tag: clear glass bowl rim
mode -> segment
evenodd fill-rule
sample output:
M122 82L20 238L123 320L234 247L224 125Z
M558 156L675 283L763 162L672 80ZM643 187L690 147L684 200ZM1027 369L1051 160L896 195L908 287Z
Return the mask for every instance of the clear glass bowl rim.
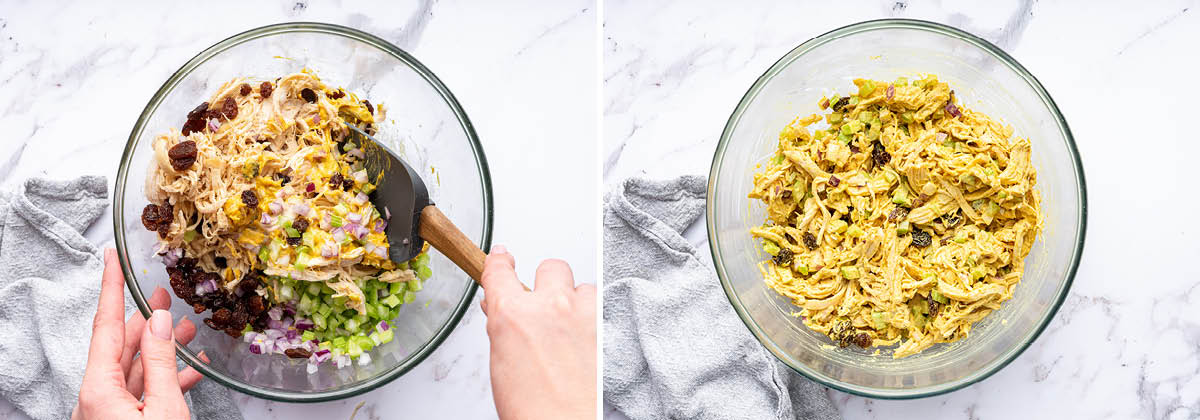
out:
M828 387L859 396L884 399L907 399L929 397L958 390L987 378L1010 363L1032 344L1051 321L1068 294L1075 277L1082 254L1087 222L1087 200L1084 173L1075 141L1065 120L1053 99L1037 79L1011 56L988 41L956 28L933 22L911 19L881 19L854 23L828 32L806 41L788 52L759 77L742 98L726 123L716 149L710 170L706 204L706 224L711 255L720 283L735 311L759 342L779 360L801 375ZM885 29L908 29L925 31L958 39L975 46L1002 62L1028 83L1052 112L1071 153L1072 163L1078 180L1077 189L1080 199L1078 218L1078 232L1065 284L1060 290L1051 307L1028 340L1010 350L997 361L957 380L932 387L897 390L873 388L853 385L830 379L802 364L792 364L780 348L767 336L743 306L727 277L718 244L717 230L714 223L716 207L713 200L719 171L734 128L749 104L775 75L807 53L833 40L866 32Z
M141 313L148 318L151 311L135 278L127 257L123 206L126 180L138 138L153 113L168 93L197 67L232 47L260 38L289 33L314 33L346 37L374 47L404 63L426 80L441 96L454 113L468 138L476 160L482 187L484 212L482 250L490 248L493 220L493 204L490 174L482 146L472 124L458 101L445 85L427 68L407 52L387 41L362 31L339 25L314 22L290 22L259 27L236 34L205 49L188 61L158 89L138 118L126 144L117 174L113 206L114 234L121 267L130 293ZM380 387L403 375L421 362L444 342L468 309L478 288L478 284L472 281L466 289L447 322L443 324L429 341L404 362L370 379L346 388L331 391L299 393L262 388L243 383L210 368L187 348L177 345L177 355L186 363L204 375L228 387L253 396L281 402L319 402L348 398Z

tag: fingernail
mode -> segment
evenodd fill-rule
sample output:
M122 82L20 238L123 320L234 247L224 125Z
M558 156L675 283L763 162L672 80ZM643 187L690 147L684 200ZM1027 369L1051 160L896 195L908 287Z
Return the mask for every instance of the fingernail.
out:
M501 245L495 245L491 247L491 254L507 254L508 252L505 246Z
M172 332L172 317L169 311L159 309L153 312L149 323L152 334L157 337L164 340L170 340Z

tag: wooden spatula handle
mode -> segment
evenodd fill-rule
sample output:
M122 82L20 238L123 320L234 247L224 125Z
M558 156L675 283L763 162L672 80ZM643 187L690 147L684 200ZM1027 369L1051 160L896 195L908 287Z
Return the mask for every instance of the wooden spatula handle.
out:
M430 205L421 210L418 234L467 273L473 279L478 283L481 278L486 254L469 238L450 221L436 206Z

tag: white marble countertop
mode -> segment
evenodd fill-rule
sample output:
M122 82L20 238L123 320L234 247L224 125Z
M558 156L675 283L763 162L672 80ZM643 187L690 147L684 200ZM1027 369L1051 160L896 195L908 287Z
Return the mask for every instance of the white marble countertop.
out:
M718 138L730 113L754 80L789 50L811 37L856 21L890 17L918 18L951 24L988 39L1010 53L1042 81L1066 116L1082 154L1089 192L1089 218L1085 252L1070 295L1048 329L1013 363L983 382L942 396L906 401L875 400L829 391L846 419L940 418L998 419L1021 418L1197 418L1200 414L1200 267L1193 263L1200 254L1200 224L1192 214L1200 203L1195 184L1181 180L1200 152L1195 133L1184 133L1196 120L1194 73L1200 62L1200 17L1196 1L1141 2L1127 10L1112 2L995 1L982 8L955 2L866 1L862 2L739 2L735 8L724 2L677 1L611 1L604 4L604 180L607 185L629 176L670 177L685 174L707 175ZM701 249L707 249L703 225L687 233Z
M377 35L412 53L443 80L464 106L483 142L493 179L495 218L493 243L506 244L518 259L518 273L529 283L539 260L554 257L570 261L579 281L595 282L600 205L593 133L598 129L595 44L596 8L589 0L554 2L424 2L387 3L282 1L268 2L122 2L123 10L108 2L0 2L0 189L32 176L68 178L90 173L115 177L117 163L131 127L148 100L168 76L199 51L231 35L257 26L288 21L320 21L351 26ZM446 342L415 370L377 390L342 401L312 404L277 403L236 394L247 419L349 418L355 404L366 402L356 418L495 418L490 388L485 318L475 304ZM114 241L110 214L86 231L91 240L110 247ZM0 418L18 417L6 403L0 402ZM571 194L548 200L546 191Z

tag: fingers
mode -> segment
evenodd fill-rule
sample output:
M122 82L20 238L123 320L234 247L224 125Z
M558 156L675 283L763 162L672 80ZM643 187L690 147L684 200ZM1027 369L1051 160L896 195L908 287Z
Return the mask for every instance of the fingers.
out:
M178 374L181 390L184 393L188 392L192 387L200 381L204 377L192 367L187 367L179 372ZM206 354L202 351L196 356L206 363L210 361L209 360Z
M133 363L126 377L127 389L129 393L140 399L142 397L144 388L144 369L142 363ZM177 324L174 329L174 335L177 342L183 345L188 344L194 337L196 333L196 328L194 323L187 318L183 318ZM180 375L180 381L182 386L184 378ZM202 360L207 361L207 356L202 356Z
M137 353L145 324L145 319L141 313L137 312L130 316L125 325L124 336L125 340L120 364L123 372L128 380L129 374L133 359ZM149 306L153 309L169 309L171 303L170 298L164 288L157 287L148 300Z
M103 371L119 369L122 353L122 347L124 340L124 306L123 293L124 283L115 250L111 249L105 249L105 267L102 278L101 289L97 311L94 319L92 339L90 344L87 371ZM121 374L114 377L120 378Z
M515 272L515 260L502 244L492 247L492 251L485 260L483 274L480 282L488 296L497 296L522 291L523 288Z
M535 279L535 290L540 291L558 290L561 291L573 290L574 286L573 274L570 267L565 261L557 259L548 259L541 262L536 270Z
M175 360L174 334L170 312L163 310L155 310L143 331L140 360L143 367L144 399L146 406L144 412L148 418L175 418L186 415L187 411L180 385Z

